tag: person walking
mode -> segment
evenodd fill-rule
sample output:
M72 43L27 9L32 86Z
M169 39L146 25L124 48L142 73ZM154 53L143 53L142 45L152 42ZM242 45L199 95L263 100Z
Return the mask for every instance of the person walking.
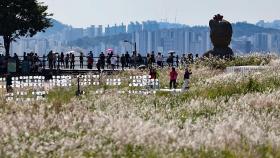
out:
M69 58L69 68L72 69L72 53L70 53Z
M151 56L151 60L152 66L155 64L156 60L155 59L155 55L154 51L152 51Z
M99 57L100 61L100 68L103 69L104 69L105 65L105 56L103 52L102 51Z
M172 70L169 75L170 75L170 89L173 89L171 88L176 89L177 87L176 83L177 85L176 81L177 81L178 74L175 68L173 67L172 66Z
M194 54L190 53L188 55L188 64L193 64L194 60L193 55Z
M60 59L61 64L61 68L65 68L65 58L64 60L65 56L64 58L64 54L65 53L61 52Z
M116 56L112 56L110 60L112 61L110 61L112 70L114 71L116 66L117 60Z
M20 72L19 71L19 67L20 61L18 56L17 53L14 53L14 59L16 62L16 73Z
M112 53L111 53L109 54L108 55L106 60L107 68L108 70L111 66L111 63Z
M84 58L83 60L84 57L82 52L81 51L80 55L79 59L80 57L80 68L83 69L83 64Z
M137 56L137 66L139 66L143 64L143 59L140 53L138 53Z
M158 76L157 72L155 68L150 68L150 70L149 74L150 78L149 78L151 81L150 88L154 89L158 89L159 87L160 86L156 84L156 80Z
M74 52L71 56L70 65L70 69L75 69L75 57Z
M174 59L173 60L173 55L171 53L167 59L167 62L169 67L173 67Z
M94 52L90 51L89 56L93 59L94 58L93 53Z
M160 51L156 57L157 62L157 66L163 68L163 63L162 65L163 59L161 54Z
M98 72L101 73L101 68L102 62L100 58L99 58L96 65Z
M133 53L133 54L131 58L132 61L131 62L132 66L136 69L137 63L137 54L134 50Z
M179 57L180 56L176 55L176 66L178 69L179 65Z
M122 54L121 59L120 57L122 68L123 71L126 65L126 59L124 54Z
M66 54L65 61L66 69L70 68L69 67L69 61L70 57L69 54Z
M58 54L57 57L57 68L59 71L61 64L61 57L59 53L56 54Z
M126 66L124 67L129 67L130 69L130 56L128 52L126 52L125 57L126 62Z
M94 63L93 58L91 55L92 54L88 54L87 60L88 66L87 67L88 69L92 69L93 67L93 61Z
M189 89L189 83L190 77L192 73L187 67L184 74L184 85L183 83L182 91L185 91Z
M53 53L53 68L56 69L57 65L56 66L57 62L57 57L56 53Z
M116 63L117 61L116 65L116 68L119 69L120 63L120 57L117 53L116 59L117 59Z
M187 63L187 59L185 55L186 54L183 54L180 60L181 64L181 66L185 66Z
M46 63L46 55L44 54L42 58L42 65L43 69L45 69Z
M156 69L152 68L150 68L150 72L149 73L150 79L157 79L157 73Z
M50 71L51 70L53 69L53 53L54 52L50 51L47 56L47 58ZM27 57L24 58L27 60Z
M148 52L147 55L147 66L150 70L152 67L152 59L150 54Z

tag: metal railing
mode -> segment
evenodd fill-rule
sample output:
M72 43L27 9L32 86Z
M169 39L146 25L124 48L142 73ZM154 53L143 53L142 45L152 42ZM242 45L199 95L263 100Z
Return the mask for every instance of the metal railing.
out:
M64 57L63 63L60 59L56 58L58 59L51 61L54 63L50 64L48 58L46 57L37 57L38 61L30 59L24 60L24 56L18 56L18 63L20 68L24 61L29 63L31 67L36 64L37 65L43 69L50 69L49 65L53 65L52 69L67 70L67 69L71 70L78 70L85 69L83 70L89 69L97 69L97 63L100 58L101 57L93 57L93 59L92 68L88 68L88 56L83 56L83 60L80 60L80 56L75 56L74 60L74 64L73 66L73 62L70 58L68 62L67 62ZM130 61L126 62L124 67L127 69L128 68L134 68L139 66L142 65L148 66L148 64L147 57L141 57L141 60L136 59L136 60L130 57ZM167 61L168 57L163 57L162 65L160 66L177 66L177 60L175 56L173 59L173 63L168 63ZM108 61L107 57L105 57L104 69L112 69L112 68ZM117 58L117 59L115 67L118 68L122 68L121 57ZM157 65L157 61L156 60L153 64L153 65ZM71 67L71 62L72 64L73 67ZM116 57L118 56L113 56Z

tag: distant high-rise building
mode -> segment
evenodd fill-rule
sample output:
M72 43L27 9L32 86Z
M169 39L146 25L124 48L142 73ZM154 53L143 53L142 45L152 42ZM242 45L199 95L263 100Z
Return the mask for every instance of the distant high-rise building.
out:
M269 35L266 33L258 33L254 35L253 40L254 43L253 43L255 51L268 51L269 44L268 46Z
M100 24L96 30L96 34L95 35L96 37L104 35L103 34L103 26L101 25Z
M108 24L106 28L105 26L105 36L111 36L112 35L111 28Z
M244 52L246 53L250 53L252 50L252 43L250 41L246 41L245 44L245 48Z
M141 53L149 53L152 51L158 52L160 48L160 51L166 55L167 55L167 53L171 51L175 51L178 55L180 55L184 53L195 53L202 54L206 52L211 46L210 37L208 37L210 33L208 29L192 30L188 28L182 28L178 29L166 29L154 31L147 31L145 30L132 33L132 41L137 43L137 51Z
M122 25L118 26L115 24L115 25L111 27L108 25L105 29L105 36L109 36L116 35L124 33L126 33L126 27L122 22Z
M96 29L94 25L93 25L89 27L84 30L84 32L83 36L86 37L96 37Z
M128 25L127 32L127 33L131 33L135 32L142 31L142 24L141 24L138 22L134 23L132 22Z
M133 44L135 41L137 45L136 51L141 54L145 54L149 52L147 52L148 48L147 50L148 45L147 47L148 37L148 32L146 31L137 31L139 32L134 32L132 35L133 41L132 39Z
M143 22L143 30L148 31L154 31L159 30L159 24L155 21L145 21L147 22Z
M45 55L43 54L47 54L47 43L48 43L46 39L40 39L36 41L35 50L36 53L40 56Z
M231 46L234 51L234 52L239 53L250 53L252 50L252 45L251 41L250 41L246 38L239 38L237 39L236 39L231 42Z
M122 23L121 25L116 28L116 34L119 34L126 33L126 26Z
M70 27L72 28L68 28L63 31L63 34L65 41L72 41L83 37L83 28L74 28Z
M269 45L270 51L275 52L280 52L280 34L274 34L270 36L269 41Z

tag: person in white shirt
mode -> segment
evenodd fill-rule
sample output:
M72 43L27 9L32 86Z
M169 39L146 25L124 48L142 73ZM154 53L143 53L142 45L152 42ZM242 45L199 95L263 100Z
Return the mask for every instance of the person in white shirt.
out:
M116 56L112 56L111 59L111 68L114 70L117 63L117 59Z

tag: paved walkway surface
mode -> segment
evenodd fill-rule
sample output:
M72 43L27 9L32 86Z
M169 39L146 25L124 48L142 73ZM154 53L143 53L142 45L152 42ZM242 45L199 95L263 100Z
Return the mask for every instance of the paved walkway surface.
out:
M182 89L159 89L159 91L166 92L182 92Z

